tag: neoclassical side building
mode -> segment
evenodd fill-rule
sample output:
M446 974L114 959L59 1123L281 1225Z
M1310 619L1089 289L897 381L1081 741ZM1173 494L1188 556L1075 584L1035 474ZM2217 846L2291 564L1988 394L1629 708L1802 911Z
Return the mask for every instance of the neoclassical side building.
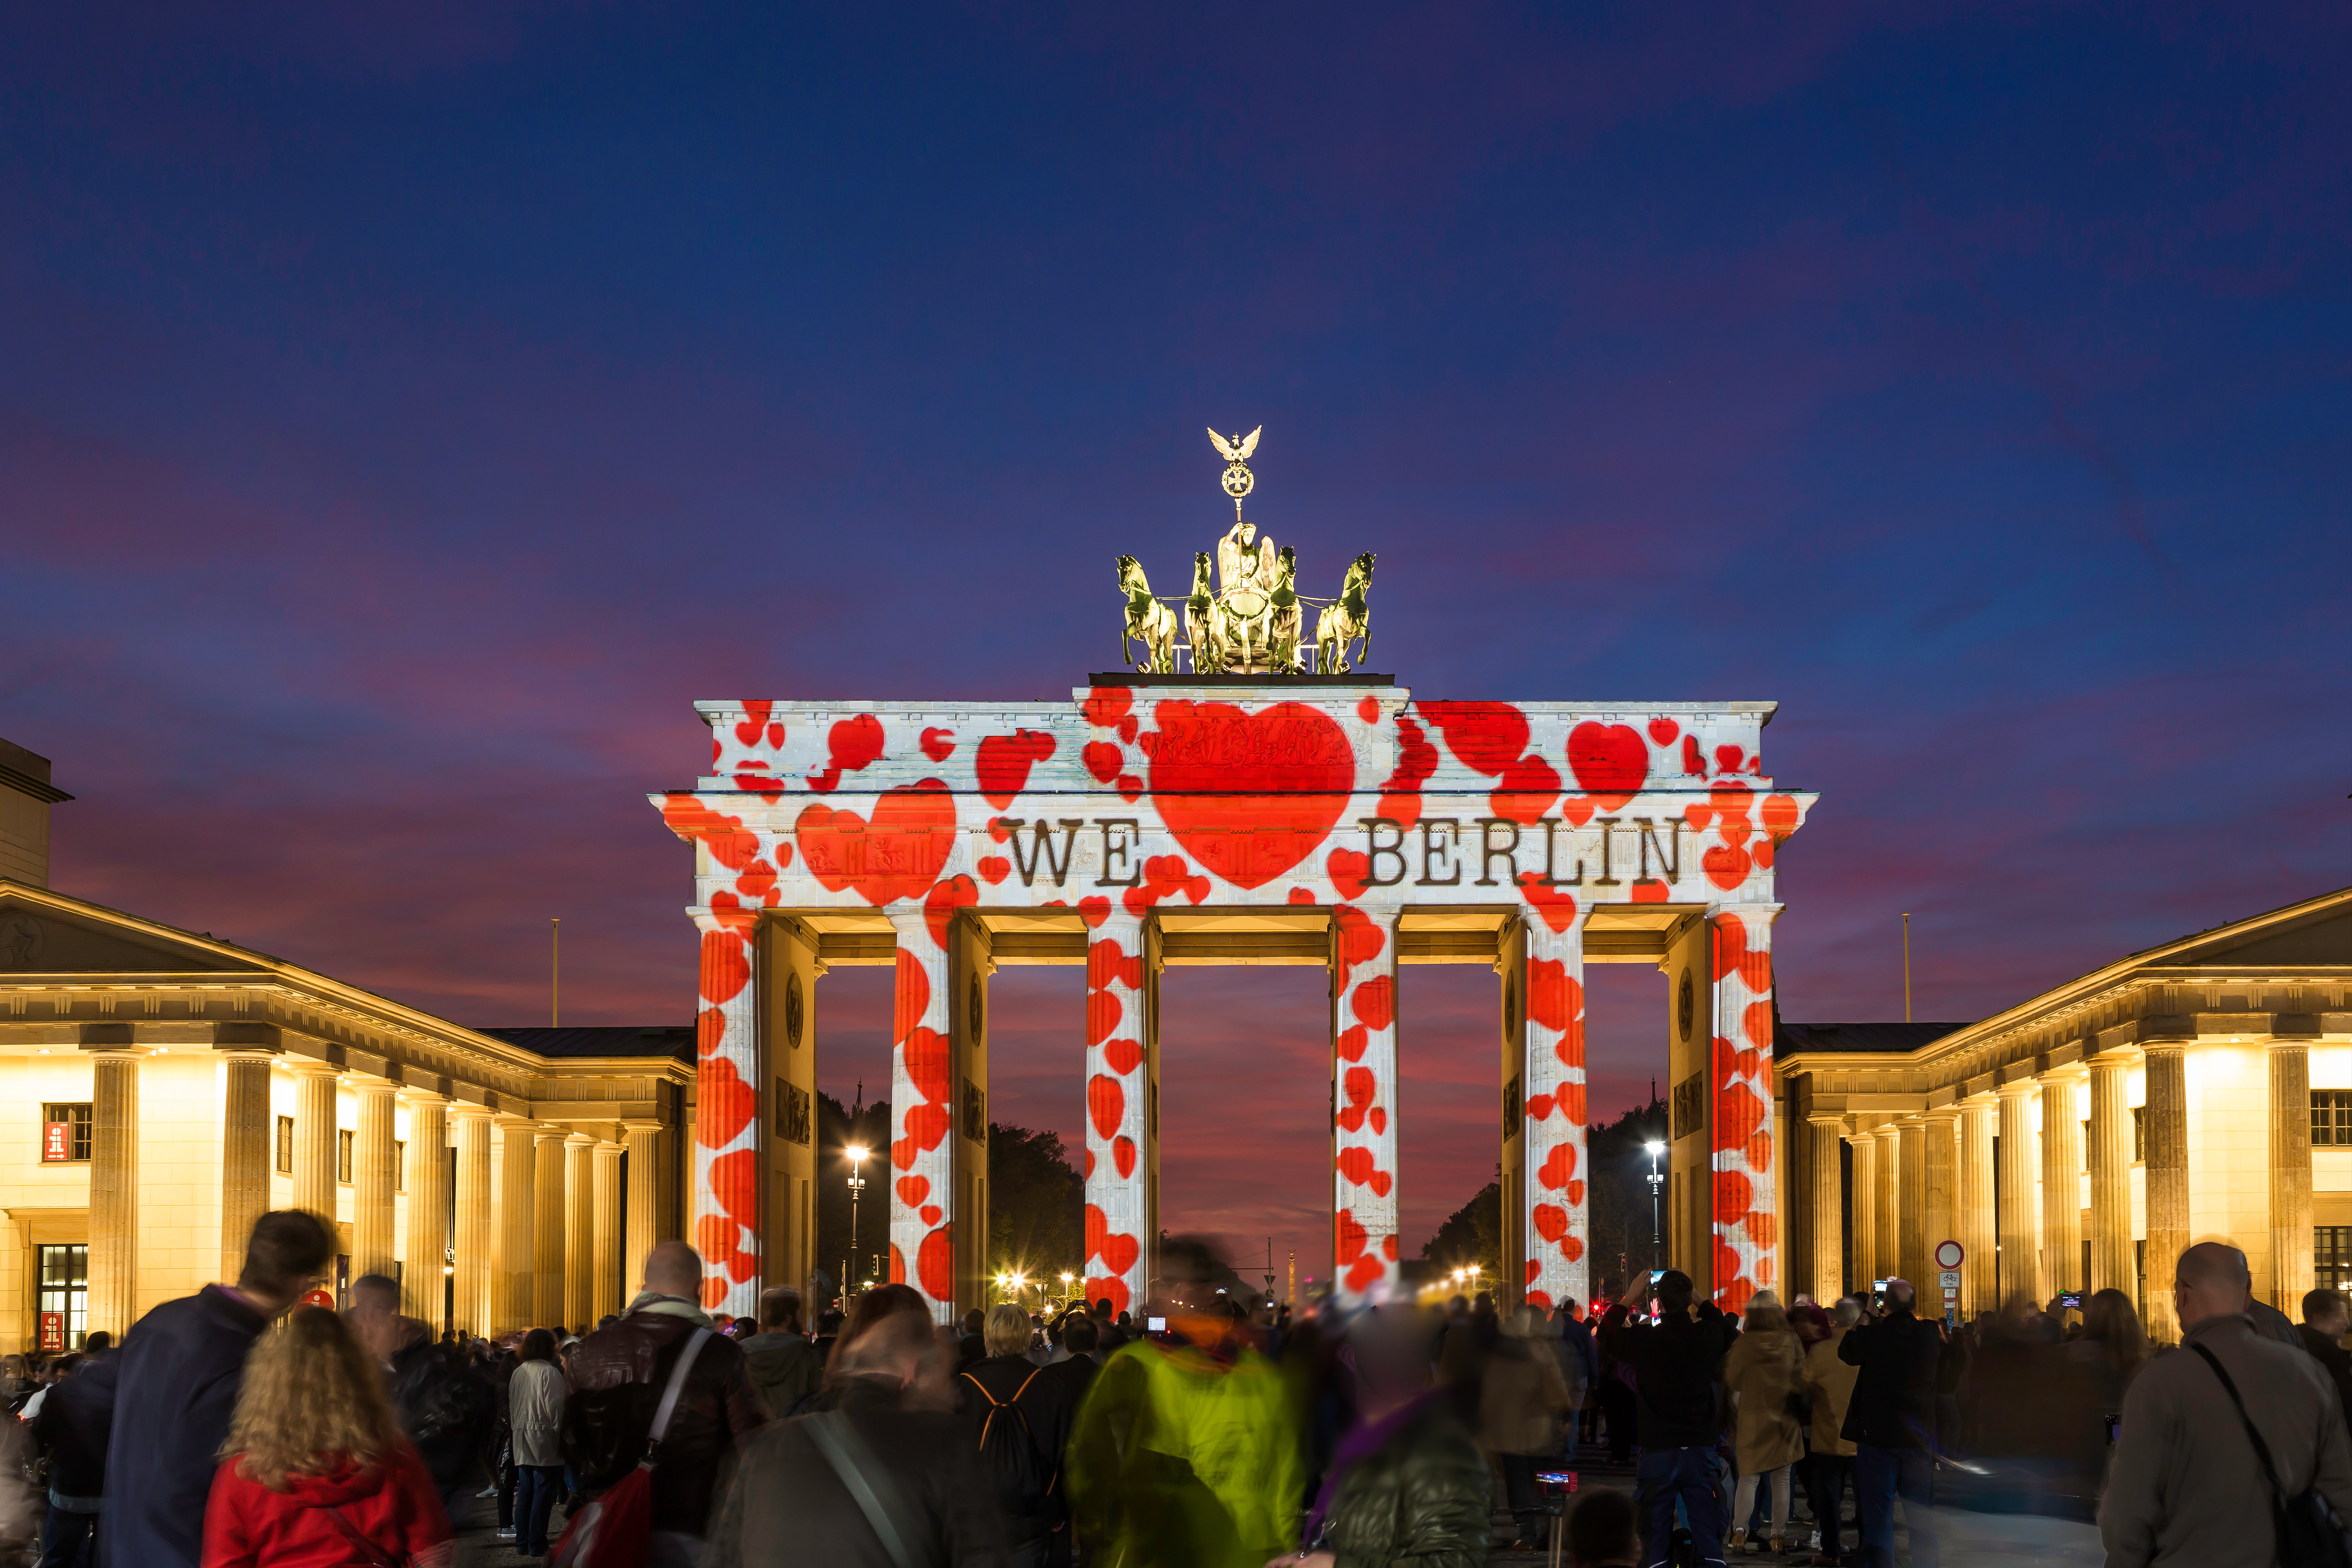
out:
M2177 1339L2169 1288L2174 1259L2192 1241L2226 1237L2246 1251L2258 1295L2293 1315L2314 1284L2352 1285L2352 888L2137 952L1974 1025L1780 1026L1775 1062L1783 1125L1806 1130L1784 1171L1793 1286L1826 1298L1895 1273L1937 1291L1932 1248L1949 1238L1965 1247L1958 1308L1971 1316L2022 1289L2042 1302L2063 1291L2119 1288L2136 1296L2155 1338Z
M471 1029L249 949L69 897L47 888L47 808L62 799L40 757L0 742L0 1349L71 1349L89 1330L121 1331L153 1305L236 1273L251 1221L268 1208L299 1206L332 1217L341 1240L338 1281L375 1271L400 1277L412 1315L472 1331L593 1320L623 1305L636 1263L655 1240L677 1235L695 1053L691 1028Z

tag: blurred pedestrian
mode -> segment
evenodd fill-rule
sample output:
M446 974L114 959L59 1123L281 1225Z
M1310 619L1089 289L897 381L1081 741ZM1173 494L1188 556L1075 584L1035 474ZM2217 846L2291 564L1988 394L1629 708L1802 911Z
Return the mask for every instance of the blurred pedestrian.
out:
M761 1332L742 1343L748 1375L760 1394L771 1418L785 1417L823 1384L824 1357L803 1333L801 1294L789 1287L775 1287L762 1292L760 1300Z
M401 1430L375 1362L332 1311L304 1307L279 1331L263 1336L255 1346L236 1401L234 1418L201 1520L204 1568L377 1568L388 1563L445 1568L456 1558L453 1533L433 1478Z
M348 1293L347 1321L359 1341L387 1372L392 1404L410 1444L433 1476L452 1521L463 1517L484 1437L496 1422L496 1396L491 1382L471 1371L461 1352L435 1340L426 1323L401 1313L401 1286L386 1275L368 1274L352 1282Z
M110 1386L111 1352L59 1358L72 1365L64 1378L51 1387L37 1416L29 1423L32 1450L45 1458L47 1490L39 1568L89 1568L96 1562L95 1530L102 1505L112 1390Z
M562 1434L569 1388L556 1360L553 1332L542 1327L527 1333L508 1384L516 1486L514 1517L517 1552L525 1556L542 1556L549 1551L549 1520L557 1497L565 1490Z
M2347 1299L2336 1290L2321 1289L2305 1293L2302 1304L2304 1320L2298 1330L2305 1350L2320 1363L2336 1390L2348 1422L2352 1422L2352 1354L2347 1354L2341 1342L2352 1326L2352 1310L2347 1310Z
M1721 1429L1723 1341L1720 1326L1693 1317L1693 1281L1680 1270L1666 1270L1653 1286L1658 1322L1630 1321L1603 1342L1633 1375L1636 1428L1642 1451L1636 1468L1636 1503L1641 1518L1645 1562L1664 1563L1673 1536L1678 1502L1702 1555L1713 1560L1725 1535L1717 1438Z
M205 1506L237 1404L248 1351L272 1321L292 1309L336 1254L335 1234L313 1214L290 1210L267 1213L255 1223L236 1285L216 1285L155 1308L135 1324L114 1364L105 1498L99 1531L100 1568L194 1568L205 1552Z
M2287 1500L2315 1489L2340 1519L2352 1519L2352 1442L2327 1373L2306 1352L2273 1342L2250 1319L2251 1279L2244 1254L2225 1243L2206 1241L2184 1249L2175 1268L2174 1294L2182 1347L2148 1363L2125 1396L2117 1440L2098 1521L2110 1568L2252 1568L2305 1559L2277 1534Z
M1935 1525L1931 1517L1935 1383L1942 1345L1934 1327L1915 1317L1915 1292L1909 1281L1891 1277L1884 1293L1885 1313L1881 1322L1857 1325L1840 1342L1840 1360L1859 1369L1841 1435L1855 1443L1859 1522L1867 1568L1895 1568L1893 1505L1898 1492L1903 1499L1912 1568L1937 1568Z
M1819 1534L1814 1563L1830 1565L1840 1561L1843 1496L1853 1478L1856 1445L1842 1434L1859 1370L1841 1358L1840 1348L1845 1337L1862 1321L1861 1303L1850 1297L1839 1300L1831 1311L1828 1335L1807 1351L1804 1375L1811 1404L1810 1440L1812 1478L1809 1490Z
M992 1480L996 1502L1004 1522L1009 1561L1017 1568L1043 1568L1052 1533L1066 1527L1066 1513L1060 1475L1075 1409L1068 1385L1027 1359L1031 1323L1021 1308L1002 1302L984 1314L982 1334L987 1355L961 1369L957 1388L970 1438Z
M1502 1320L1498 1342L1486 1362L1479 1403L1478 1446L1498 1464L1505 1480L1507 1501L1517 1531L1511 1551L1543 1551L1549 1540L1549 1513L1535 1478L1558 1441L1559 1420L1570 1407L1570 1394L1552 1347L1560 1342L1540 1337L1546 1321L1540 1309L1522 1305Z
M1744 1330L1725 1357L1723 1385L1735 1404L1735 1461L1738 1474L1727 1551L1744 1544L1759 1480L1769 1482L1770 1507L1766 1550L1777 1556L1786 1552L1790 1496L1790 1468L1803 1452L1800 1409L1809 1417L1801 1368L1801 1347L1775 1293L1768 1289L1752 1295L1744 1312Z

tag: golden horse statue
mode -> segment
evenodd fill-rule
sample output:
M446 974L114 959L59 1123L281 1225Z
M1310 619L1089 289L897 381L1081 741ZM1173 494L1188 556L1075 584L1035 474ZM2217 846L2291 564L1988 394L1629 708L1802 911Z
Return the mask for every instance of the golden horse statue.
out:
M1316 633L1316 673L1342 674L1349 670L1349 644L1361 637L1361 646L1357 654L1358 662L1369 657L1368 585L1377 556L1370 552L1359 554L1347 571L1339 598L1319 611Z
M1129 659L1131 642L1141 641L1145 658L1134 667L1139 674L1173 674L1176 620L1174 614L1152 594L1140 563L1131 555L1118 556L1118 585L1129 598L1122 635L1121 663Z

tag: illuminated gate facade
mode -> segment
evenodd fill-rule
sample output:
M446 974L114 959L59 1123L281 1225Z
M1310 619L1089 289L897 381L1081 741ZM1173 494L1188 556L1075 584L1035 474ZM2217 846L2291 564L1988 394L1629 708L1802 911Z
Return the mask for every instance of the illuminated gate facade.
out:
M1775 857L1814 798L1774 787L1759 750L1773 705L1432 701L1379 675L1099 675L1064 701L950 703L714 701L697 704L712 734L709 770L691 791L651 796L673 831L694 843L701 947L693 1237L707 1259L706 1302L745 1313L764 1283L800 1283L814 1266L816 979L837 963L896 967L892 1141L886 1161L892 1276L921 1289L942 1319L984 1300L989 976L1000 963L1085 964L1084 1017L1074 1019L1071 1091L1086 1103L1087 1289L1124 1308L1145 1300L1157 1221L1158 989L1165 965L1245 962L1322 964L1329 973L1335 1280L1344 1298L1380 1298L1397 1280L1399 1070L1402 964L1476 962L1497 969L1506 1285L1537 1304L1588 1296L1583 975L1588 962L1655 963L1667 973L1676 1213L1670 1257L1728 1308L1779 1280L1778 1144L1770 1073Z

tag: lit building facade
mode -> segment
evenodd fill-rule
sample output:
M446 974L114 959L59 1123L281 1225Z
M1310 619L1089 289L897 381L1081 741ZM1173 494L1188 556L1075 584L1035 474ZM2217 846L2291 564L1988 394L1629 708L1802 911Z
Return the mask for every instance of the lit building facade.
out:
M268 1208L302 1207L332 1218L341 1239L338 1281L373 1272L399 1277L412 1315L478 1333L535 1324L582 1324L621 1308L646 1248L678 1231L680 1180L693 1084L691 1029L470 1029L248 949L71 898L47 889L47 808L60 799L45 760L11 745L0 750L0 1348L69 1349L92 1329L120 1332L152 1306L236 1274L251 1222Z
M1971 1317L2022 1291L2043 1304L2063 1292L2117 1288L2136 1296L2155 1338L2177 1340L2169 1287L2179 1252L2198 1240L2228 1239L2247 1253L2256 1295L2293 1315L2314 1285L2352 1286L2352 889L2252 917L2129 956L1971 1026L1780 1026L1776 1056L1780 1113L1796 1136L1782 1180L1791 1226L1791 1285L1825 1299L1894 1274L1914 1281L1931 1303L1942 1291L1932 1252L1948 1238L1964 1248L1956 1306Z

